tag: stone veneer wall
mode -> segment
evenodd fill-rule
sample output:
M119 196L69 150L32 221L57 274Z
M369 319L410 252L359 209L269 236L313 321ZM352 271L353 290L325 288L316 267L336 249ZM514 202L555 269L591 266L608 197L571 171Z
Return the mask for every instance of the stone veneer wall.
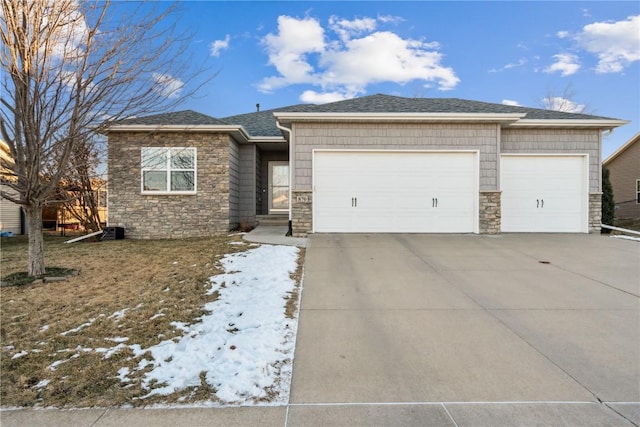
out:
M602 192L593 192L589 194L589 232L600 232L601 228L602 202Z
M229 173L230 160L229 156L230 136L222 133L136 132L114 132L109 134L108 151L109 176L108 185L108 226L124 226L126 237L135 239L180 238L209 236L228 231L230 211L229 206L229 194L230 190ZM141 147L195 147L197 151L197 193L193 195L141 195Z
M312 202L313 196L311 191L292 191L292 231L294 237L305 237L313 231L312 222Z
M481 191L479 197L479 234L499 234L501 231L501 191Z

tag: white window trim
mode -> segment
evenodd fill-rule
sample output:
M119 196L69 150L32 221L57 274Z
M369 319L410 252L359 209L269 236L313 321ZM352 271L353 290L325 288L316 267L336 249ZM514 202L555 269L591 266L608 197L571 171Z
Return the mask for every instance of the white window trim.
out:
M640 204L640 196L639 198L640 192L640 179L637 179L636 182L636 186L635 190L636 196L636 204Z
M141 168L140 173L140 184L141 194L148 195L193 195L197 194L197 147L155 147L151 146L149 147L142 147L140 153L140 164ZM170 191L170 180L171 171L188 170L192 169L170 169L170 161L171 157L167 155L167 169L146 169L142 167L143 149L166 149L167 151L174 150L192 150L194 155L194 165L193 169L194 175L194 189L190 191ZM153 170L160 171L167 171L167 187L169 190L161 191L144 190L144 172Z

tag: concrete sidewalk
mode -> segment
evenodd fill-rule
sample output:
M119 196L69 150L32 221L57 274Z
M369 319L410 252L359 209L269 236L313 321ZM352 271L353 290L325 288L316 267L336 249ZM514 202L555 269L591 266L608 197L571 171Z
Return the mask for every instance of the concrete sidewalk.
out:
M243 236L243 239L250 242L266 244L281 245L289 246L306 247L307 243L307 238L301 238L291 237L285 236L288 230L288 226L268 225L259 225L251 231Z
M311 425L452 426L502 426L525 425L566 426L640 426L640 243L595 235L316 235L309 237L290 405L278 407L139 409L37 410L3 411L0 415L1 426L307 426Z

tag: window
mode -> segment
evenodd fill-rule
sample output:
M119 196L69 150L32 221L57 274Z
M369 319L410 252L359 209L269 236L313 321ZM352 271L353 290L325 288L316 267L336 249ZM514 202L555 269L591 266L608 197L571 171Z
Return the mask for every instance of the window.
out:
M640 204L640 179L636 180L636 203L639 204Z
M195 194L196 190L196 148L142 148L142 193L152 194L167 193L190 194Z

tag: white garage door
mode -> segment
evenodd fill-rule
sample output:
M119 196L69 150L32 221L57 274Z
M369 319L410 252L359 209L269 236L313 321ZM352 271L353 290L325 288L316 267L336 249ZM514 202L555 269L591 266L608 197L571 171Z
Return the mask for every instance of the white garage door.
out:
M314 198L313 226L315 232L405 232L454 233L477 232L478 165L476 152L417 152L315 151L313 160Z
M502 192L501 209L502 213L501 226L503 232L588 232L588 188L587 175L588 165L586 156L518 156L502 155L501 160L501 186Z

